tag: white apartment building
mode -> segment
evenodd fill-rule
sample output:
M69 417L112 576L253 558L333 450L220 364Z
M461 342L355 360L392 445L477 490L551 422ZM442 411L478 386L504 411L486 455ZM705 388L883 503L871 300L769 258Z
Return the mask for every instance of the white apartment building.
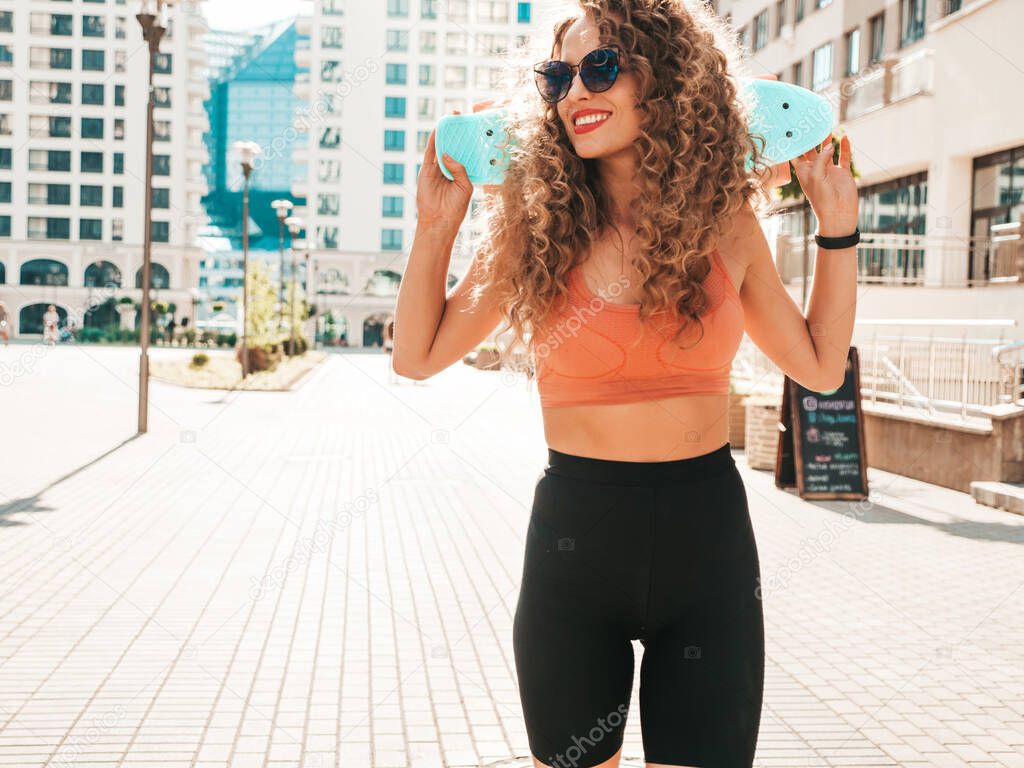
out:
M141 299L148 49L135 16L140 4L126 0L8 0L0 6L0 296L12 321L14 337L39 335L41 314L49 304L55 304L63 322L68 314L81 326L85 310L109 296ZM153 284L159 301L176 304L178 317L190 315L200 253L194 242L203 219L200 201L206 190L202 169L206 156L202 138L207 123L202 101L209 94L201 36L206 27L197 2L190 0L172 7L157 63L153 187Z
M368 344L378 336L371 328L393 311L398 276L402 273L414 235L416 179L428 136L439 118L455 109L470 111L473 103L496 95L501 54L536 33L539 3L491 0L316 0L312 16L298 19L298 32L309 36L309 45L296 48L296 63L310 72L296 82L296 94L311 105L309 112L296 121L304 131L305 147L296 147L295 162L305 173L293 186L293 194L308 199L303 216L315 268L316 303L345 324L349 345L363 345L364 325ZM456 248L452 272L459 275L468 262L464 244L473 222L469 216Z
M1024 266L1019 238L1024 209L1024 106L1015 96L1024 86L1024 66L1018 34L1024 27L1024 4L1018 0L717 0L717 11L735 27L748 53L750 74L771 74L825 94L833 103L838 121L851 138L861 195L861 232L874 234L861 250L858 319L1015 319L1019 325L1004 334L1024 339ZM799 248L784 232L778 239L778 264L783 276L800 280Z

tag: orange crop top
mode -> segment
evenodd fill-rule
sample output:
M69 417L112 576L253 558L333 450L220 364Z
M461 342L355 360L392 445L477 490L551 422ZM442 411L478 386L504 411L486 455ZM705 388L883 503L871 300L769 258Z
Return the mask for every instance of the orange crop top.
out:
M727 394L732 361L744 334L744 314L739 295L716 249L711 259L712 267L704 282L710 305L702 316L704 336L697 322L691 322L675 344L671 339L678 327L671 324L671 313L664 309L654 312L641 328L639 321L639 305L611 303L590 291L577 264L569 274L569 300L563 309L553 311L553 321L545 324L536 337L536 379L542 407L622 403L690 394Z

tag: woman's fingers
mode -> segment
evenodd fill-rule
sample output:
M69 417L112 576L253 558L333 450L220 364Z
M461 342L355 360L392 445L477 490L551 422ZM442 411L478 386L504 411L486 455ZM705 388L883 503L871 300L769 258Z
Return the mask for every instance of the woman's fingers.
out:
M843 135L841 139L840 138L839 166L849 171L851 167L851 145L848 135Z

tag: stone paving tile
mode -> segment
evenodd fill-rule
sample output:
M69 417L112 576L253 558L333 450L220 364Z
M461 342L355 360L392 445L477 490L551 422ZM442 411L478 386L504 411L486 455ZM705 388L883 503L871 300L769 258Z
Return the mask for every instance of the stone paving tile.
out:
M429 382L388 384L383 355L335 354L293 394L199 392L152 384L150 433L133 441L136 350L56 348L1 394L16 404L5 425L18 439L19 452L0 471L0 765L315 766L477 766L528 752L516 689L511 633L530 500L545 454L536 393L509 377L454 367ZM1024 518L975 505L971 497L871 469L871 503L806 502L776 489L770 474L748 470L737 451L759 547L767 633L766 691L757 766L1022 766L1024 750L1024 567ZM623 754L642 757L636 689ZM0 362L23 352L16 345L0 352Z

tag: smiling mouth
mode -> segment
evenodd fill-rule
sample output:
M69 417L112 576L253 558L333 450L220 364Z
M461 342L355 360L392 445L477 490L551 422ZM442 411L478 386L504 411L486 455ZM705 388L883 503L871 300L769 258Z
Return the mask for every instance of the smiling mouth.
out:
M577 127L583 127L599 123L605 121L610 117L610 113L602 113L598 114L592 113L582 117L576 118L573 124Z

